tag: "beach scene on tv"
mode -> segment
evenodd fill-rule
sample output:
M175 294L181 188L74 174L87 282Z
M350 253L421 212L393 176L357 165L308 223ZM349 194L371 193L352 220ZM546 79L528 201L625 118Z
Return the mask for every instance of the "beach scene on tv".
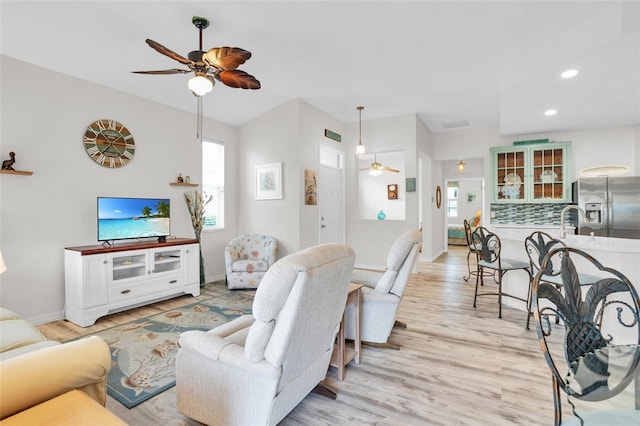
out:
M170 199L128 198L116 198L98 197L98 241L166 236L170 235Z

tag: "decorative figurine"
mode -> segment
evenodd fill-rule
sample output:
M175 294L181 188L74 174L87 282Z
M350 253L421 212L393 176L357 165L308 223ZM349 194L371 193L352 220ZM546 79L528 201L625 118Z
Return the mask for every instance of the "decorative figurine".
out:
M182 177L181 173L180 173L177 178L177 182L179 183L183 183L184 181L183 177Z
M12 166L15 162L15 154L14 152L10 152L9 154L10 158L9 160L4 160L2 163L2 169L5 170L15 170Z

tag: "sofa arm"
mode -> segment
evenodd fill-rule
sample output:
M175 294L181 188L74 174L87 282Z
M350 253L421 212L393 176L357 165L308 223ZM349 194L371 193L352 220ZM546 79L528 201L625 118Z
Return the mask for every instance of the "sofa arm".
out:
M104 406L106 402L106 384L107 374L111 366L111 356L108 346L102 338L95 336L32 352L0 362L0 376L2 380L0 387L0 419L2 419L74 389L79 389Z

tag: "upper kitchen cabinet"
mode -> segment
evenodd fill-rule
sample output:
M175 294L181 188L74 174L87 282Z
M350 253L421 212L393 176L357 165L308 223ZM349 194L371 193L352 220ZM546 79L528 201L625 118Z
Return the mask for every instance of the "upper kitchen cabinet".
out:
M554 142L538 144L491 148L492 170L492 201L499 203L540 203L567 202L571 200L570 152L571 142Z

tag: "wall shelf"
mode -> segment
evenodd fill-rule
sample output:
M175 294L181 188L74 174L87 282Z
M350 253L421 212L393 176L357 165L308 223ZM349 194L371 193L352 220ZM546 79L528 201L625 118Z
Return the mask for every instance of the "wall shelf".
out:
M199 184L191 183L186 183L174 182L170 182L171 187L172 186L176 186L193 187L197 187L198 185Z
M33 174L33 172L31 171L24 171L10 170L0 169L0 174L9 174L24 175L29 176Z

